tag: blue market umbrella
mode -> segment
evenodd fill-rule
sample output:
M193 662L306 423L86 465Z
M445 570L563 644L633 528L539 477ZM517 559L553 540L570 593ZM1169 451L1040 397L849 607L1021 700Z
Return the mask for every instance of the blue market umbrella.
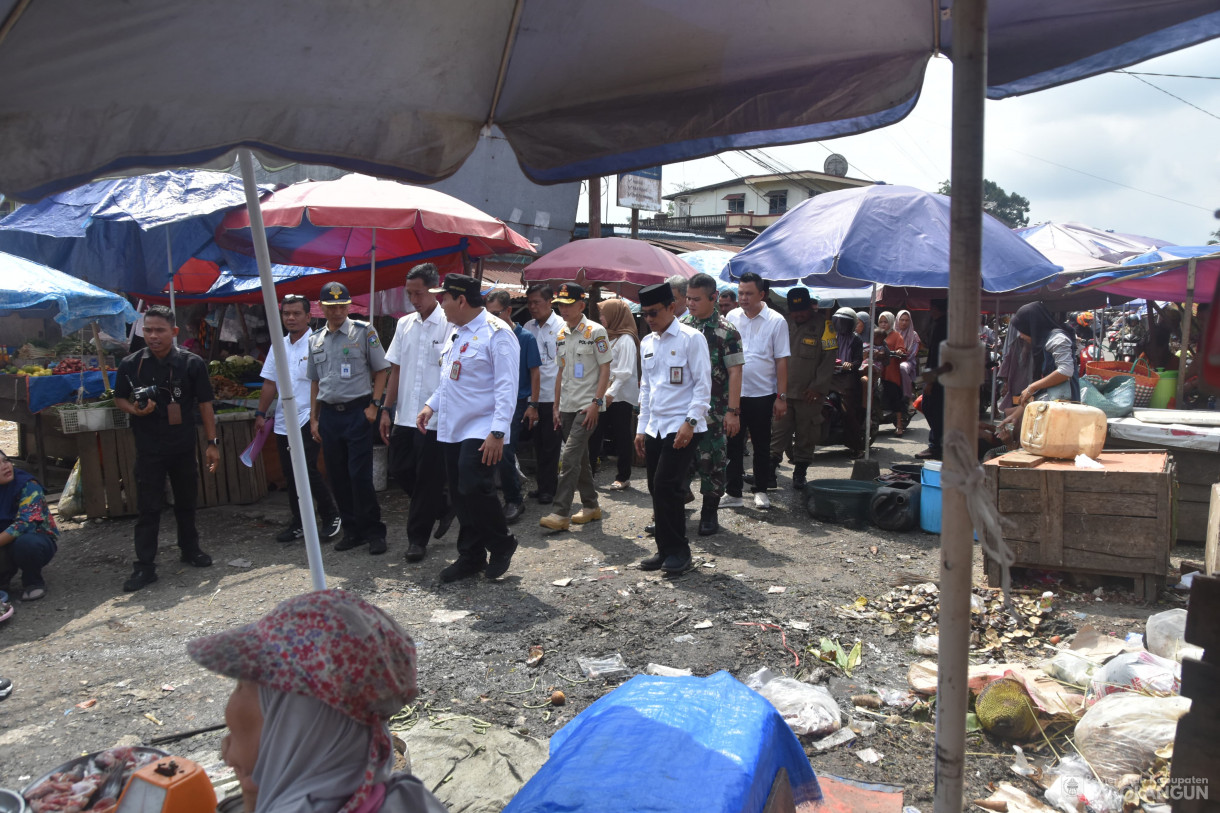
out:
M803 202L788 212L728 263L721 278L737 280L746 272L757 272L762 278L783 285L803 284L837 288L859 288L862 282L922 288L949 288L950 198L905 186L877 185L825 193ZM1062 270L996 219L984 214L981 268L983 290L990 293L1010 291L1047 279Z
M137 315L124 297L102 289L62 272L13 255L0 252L0 315L19 312L25 315L46 315L58 323L65 334L76 331L96 322L101 329L115 337L124 335L126 325L136 320Z

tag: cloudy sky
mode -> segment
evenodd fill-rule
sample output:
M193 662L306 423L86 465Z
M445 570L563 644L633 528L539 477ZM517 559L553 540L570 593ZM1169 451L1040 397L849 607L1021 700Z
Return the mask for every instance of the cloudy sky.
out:
M1179 245L1201 245L1220 224L1212 215L1220 206L1220 80L1127 75L1111 73L1035 94L986 104L986 177L1031 201L1030 222L1077 221L1099 228L1158 237ZM951 64L945 58L929 62L921 99L912 113L899 124L863 135L794 146L768 148L765 153L792 168L819 170L832 150L848 158L851 176L934 190L950 173ZM738 153L729 153L663 168L664 193L674 192L676 184L698 186L766 171ZM1213 41L1128 68L1133 71L1220 77L1220 41ZM610 205L608 222L628 222L630 212ZM587 219L587 200L582 193L579 221ZM1143 79L1186 101L1180 101L1139 80Z

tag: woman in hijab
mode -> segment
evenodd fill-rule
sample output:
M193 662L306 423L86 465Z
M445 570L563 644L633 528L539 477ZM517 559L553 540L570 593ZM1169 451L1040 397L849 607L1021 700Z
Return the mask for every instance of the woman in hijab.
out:
M606 392L606 418L600 426L605 425L615 450L617 465L616 479L610 488L615 491L629 488L634 454L634 429L632 425L633 413L639 403L639 339L635 321L626 302L621 299L602 302L599 307L601 321L609 336L612 354L609 386Z
M46 587L41 570L51 561L57 550L58 529L49 509L43 488L30 473L15 468L5 453L0 452L0 529L0 592L7 592L12 579L20 570L23 588L22 601L31 601L46 596Z
M1031 351L1030 377L1038 376L1021 391L1018 405L1023 406L1032 400L1049 400L1062 399L1080 401L1080 393L1075 340L1052 315L1042 302L1033 302L1019 308L1010 324L1010 330L1015 330L1022 341L1029 343Z
M338 589L305 594L285 601L260 621L187 643L188 653L201 667L238 680L224 713L229 732L222 744L222 757L234 770L242 786L245 811L256 813L446 813L446 808L412 775L391 773L395 754L386 722L417 696L415 645L392 618L355 595Z
M920 346L920 339L914 327L912 315L909 310L899 310L896 318L895 331L901 335L905 351L905 355L900 364L902 375L903 397L909 400L914 395L914 383L918 368L918 358Z
M907 402L903 392L902 362L906 355L906 349L901 333L895 329L896 318L892 312L886 311L879 315L877 320L878 334L884 334L884 344L889 357L880 366L882 406L885 411L893 414L896 428L895 435L901 437L905 431Z

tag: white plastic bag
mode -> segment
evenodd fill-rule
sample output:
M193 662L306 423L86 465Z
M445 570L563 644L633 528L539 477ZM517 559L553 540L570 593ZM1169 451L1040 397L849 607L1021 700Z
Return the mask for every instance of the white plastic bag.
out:
M1061 652L1043 666L1043 670L1050 676L1065 683L1083 688L1088 688L1093 674L1099 668L1096 662L1082 655L1071 650L1066 650Z
M1191 657L1197 660L1202 658L1203 650L1199 647L1187 644L1184 639L1187 614L1187 610L1179 608L1155 614L1149 618L1146 626L1145 641L1149 651L1161 657L1180 662L1185 657Z
M1048 802L1066 813L1079 813L1084 810L1100 813L1120 813L1123 809L1123 797L1117 789L1097 780L1087 763L1079 755L1069 755L1063 757L1056 765L1044 770L1044 779L1055 778L1045 795Z
M80 471L80 464L79 459L74 465L67 480L57 505L59 518L67 519L77 515L83 513L83 492Z
M1153 697L1133 692L1123 692L1103 697L1088 710L1075 727L1076 747L1102 780L1115 783L1125 774L1139 774L1153 765L1156 751L1174 740L1178 719L1190 709L1190 699L1181 696Z
M1180 664L1145 651L1120 654L1094 672L1087 694L1087 700L1090 704L1112 693L1137 692L1165 695L1180 693Z
M745 685L763 696L774 706L791 729L798 735L812 735L821 737L837 731L841 726L842 714L837 702L826 688L812 685L791 678L777 677L766 667L746 678Z

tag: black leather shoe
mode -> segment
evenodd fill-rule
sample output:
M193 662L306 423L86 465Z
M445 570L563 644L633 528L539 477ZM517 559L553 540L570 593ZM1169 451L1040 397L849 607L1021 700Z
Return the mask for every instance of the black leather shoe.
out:
M194 567L201 568L211 567L213 563L212 557L201 550L197 550L190 553L182 552L180 556L181 561Z
M513 524L519 521L523 515L524 511L524 506L520 503L509 503L505 505L503 510L506 523Z
M386 553L387 549L387 542L385 538L376 538L369 540L369 555L380 555Z
M515 536L510 535L510 546L506 552L491 555L487 566L484 572L485 577L489 579L497 579L504 575L508 570L513 556L518 546Z
M540 504L547 505L552 503L554 498L554 494L542 493L538 495L537 499Z
M426 547L418 544L410 544L405 555L406 562L418 562L424 559L426 555Z
M441 539L449 530L455 518L455 511L451 507L439 520L435 531L433 535L433 539Z
M689 555L684 556L672 555L665 559L661 566L661 570L667 575L672 576L677 576L686 572L692 568L692 557Z
M123 583L123 590L126 592L134 592L139 590L148 585L157 581L158 577L155 570L150 569L136 568L128 579Z
M649 536L654 536L656 531L656 526L655 522L651 522L645 526L644 533Z
M702 515L698 527L698 535L703 536L707 536L715 534L720 530L716 513Z
M346 536L334 546L334 550L339 551L347 551L361 546L367 544L367 541L356 537Z
M807 483L807 472L808 466L805 464L797 464L794 469L792 478L793 488L797 490L803 490Z
M646 571L655 571L661 569L665 558L659 553L642 560L639 564L639 569Z
M747 484L751 485L755 485L755 479L754 474L746 473L742 475L743 481Z
M485 565L477 560L460 558L445 568L440 572L439 577L442 582L451 582L476 576L484 570Z

